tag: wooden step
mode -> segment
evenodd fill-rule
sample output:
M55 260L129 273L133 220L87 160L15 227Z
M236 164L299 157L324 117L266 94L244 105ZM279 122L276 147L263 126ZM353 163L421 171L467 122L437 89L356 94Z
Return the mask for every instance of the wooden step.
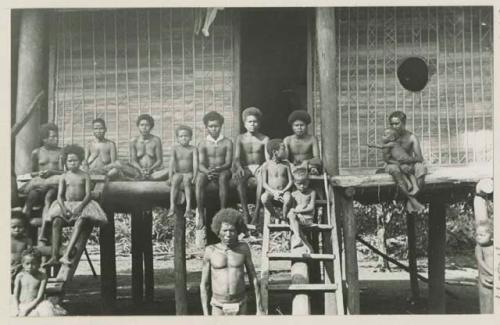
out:
M289 225L287 224L268 224L268 227L270 231L290 231L291 229ZM331 231L333 228L333 226L324 224L313 224L304 229L308 229L322 231Z
M338 289L336 284L271 284L267 286L269 291L286 291L305 292L309 291L309 292L313 291L320 292L334 292Z
M55 295L62 294L64 283L63 281L58 281L58 280L54 278L49 278L46 287L46 291L44 292L48 295Z
M306 261L309 260L315 260L330 261L335 259L335 255L331 254L309 254L289 253L268 253L267 256L269 260L295 260L293 261L300 260Z

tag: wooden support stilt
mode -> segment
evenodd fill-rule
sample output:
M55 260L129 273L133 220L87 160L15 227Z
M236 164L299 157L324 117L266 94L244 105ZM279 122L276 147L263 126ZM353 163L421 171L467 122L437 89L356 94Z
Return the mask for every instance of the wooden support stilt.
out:
M308 293L298 293L293 296L292 305L292 315L311 315L311 305ZM293 262L291 268L292 284L310 284L308 266L306 262Z
M143 281L144 277L143 270L143 233L142 212L133 212L131 215L131 233L132 267L132 299L135 304L140 304L143 300Z
M356 219L354 214L353 197L355 192L353 188L349 188L345 190L344 195L340 195L343 214L343 227L345 254L345 268L347 291L347 310L350 315L355 315L360 313L360 300L359 291L358 268L356 241L356 232L357 234Z
M143 212L143 233L144 238L143 245L144 272L145 302L152 302L154 298L154 275L153 258L152 235L152 210L148 210Z
M101 293L105 308L112 308L116 301L116 265L115 242L115 230L114 213L106 211L108 218L108 223L100 228L100 235L99 239L100 247L101 283Z
M46 11L42 10L22 10L19 35L18 66L17 91L16 102L16 114L17 122L21 120L29 108L30 104L40 91L46 89L47 79L45 75L48 63L48 16ZM31 151L41 144L38 132L41 121L41 112L37 109L26 123L24 128L19 132L16 140L15 153L15 170L18 175L31 172Z
M410 213L406 213L407 230L408 248L408 257L410 280L411 293L412 297L412 301L416 302L419 298L419 290L417 265L416 254L416 245L415 222L415 215Z
M185 220L184 213L177 208L176 209L176 219L174 233L174 252L175 256L174 258L175 280L175 295L176 315L187 315L188 311L187 304L186 271L186 253L185 249L186 245L185 226Z
M261 299L264 312L267 316L268 312L269 296L268 297L269 273L269 260L266 255L268 255L270 242L269 244L270 231L268 227L267 227L270 223L271 216L267 209L264 209L263 232L263 237L261 259Z
M445 199L441 197L437 197L430 202L429 213L429 230L428 253L429 265L428 269L429 285L429 290L428 307L429 313L436 314L441 314L445 313L445 255L446 233L446 224L445 220L446 210L446 206Z

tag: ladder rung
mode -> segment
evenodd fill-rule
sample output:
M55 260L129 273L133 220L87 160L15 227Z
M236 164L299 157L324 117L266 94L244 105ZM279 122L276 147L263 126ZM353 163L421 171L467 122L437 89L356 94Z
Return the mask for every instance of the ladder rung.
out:
M338 289L336 284L270 284L268 286L268 290L273 291L311 291L330 292L334 292Z
M289 225L287 224L268 224L268 229L271 231L289 231L291 230ZM313 224L304 229L309 229L323 231L331 231L334 227L330 225L320 224Z
M327 200L319 199L318 198L315 202L316 205L323 205L321 206L327 205Z
M335 255L331 254L309 254L289 253L268 253L267 256L269 260L321 260L328 261L333 260L335 259Z
M49 278L46 288L46 293L49 294L57 294L62 292L64 283L63 281L58 281L52 278L50 280Z

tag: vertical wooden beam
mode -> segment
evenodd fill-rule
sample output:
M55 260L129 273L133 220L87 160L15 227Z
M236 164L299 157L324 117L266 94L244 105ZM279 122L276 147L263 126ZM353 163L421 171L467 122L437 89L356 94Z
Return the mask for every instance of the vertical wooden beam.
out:
M114 212L106 211L108 218L108 223L100 228L100 234L99 239L100 249L101 281L101 295L106 309L111 309L108 311L112 312L112 309L116 301L116 290L117 286L116 277L116 265L115 242L115 231Z
M143 277L144 279L143 270L143 237L142 216L142 212L136 211L131 214L131 233L132 267L132 299L135 304L139 304L142 303L143 297Z
M408 248L408 260L410 279L410 283L412 298L413 302L417 302L419 298L419 290L417 265L416 254L416 245L415 222L415 215L411 213L406 213L407 230Z
M311 315L311 304L309 295L305 293L298 293L293 296L292 303L292 315ZM291 266L291 280L292 284L306 284L310 283L309 277L308 264L304 262L294 262ZM294 251L292 249L292 254Z
M325 164L324 168L329 175L338 175L339 170L338 163L338 140L337 87L335 86L336 66L335 18L335 8L316 8L316 30L319 84L321 104L321 118L324 126L329 126L321 128L323 160Z
M180 211L176 206L176 220L174 232L174 256L175 284L175 293L176 315L187 315L188 311L187 304L186 271L186 253L185 249L186 245L185 226L185 219L183 211Z
M445 313L445 255L446 233L446 222L445 224L446 204L443 197L436 197L430 202L429 213L429 230L428 253L429 266L428 268L429 286L428 309L429 313L436 314L441 314Z
M153 258L152 235L152 210L148 210L143 212L143 239L144 237L143 246L144 272L145 299L146 302L152 302L154 298L154 275Z
M358 268L356 241L357 228L353 204L354 188L349 188L345 190L344 195L340 195L343 213L343 229L345 253L345 268L347 291L347 312L352 315L360 314L360 298L359 291Z
M233 90L232 94L234 111L233 118L233 128L232 132L234 137L240 133L241 125L241 120L240 116L241 104L240 76L241 64L241 14L238 10L234 10L233 17L233 40L232 38L233 46Z
M18 120L23 117L31 102L40 91L45 90L48 81L46 76L48 61L48 21L47 12L43 10L23 10L21 14L18 57L18 71L17 88L16 111L15 115ZM39 144L40 139L38 134L41 112L37 110L32 116L25 126L18 134L15 149L15 170L17 174L23 174L31 171L31 153Z

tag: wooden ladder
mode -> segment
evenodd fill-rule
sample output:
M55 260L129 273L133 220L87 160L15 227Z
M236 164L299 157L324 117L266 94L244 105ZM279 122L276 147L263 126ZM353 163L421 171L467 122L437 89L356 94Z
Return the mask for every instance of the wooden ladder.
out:
M324 292L325 314L331 314L344 315L344 309L341 270L341 265L339 257L339 245L336 227L335 205L333 193L329 187L326 173L322 176L310 176L311 186L317 193L315 216L319 220L309 228L311 236L318 241L322 251L309 254L303 254L299 252L281 253L268 252L270 248L271 232L290 232L291 230L288 224L270 224L271 215L265 208L261 264L261 290L262 306L267 315L269 307L269 294L275 292L287 292L294 295L305 294L309 299L311 294ZM311 261L321 261L322 275L319 283L298 283L282 284L270 283L270 261L288 260L292 262L303 262L310 267ZM326 206L326 214L318 216L321 207L324 211ZM311 310L307 306L305 310Z

